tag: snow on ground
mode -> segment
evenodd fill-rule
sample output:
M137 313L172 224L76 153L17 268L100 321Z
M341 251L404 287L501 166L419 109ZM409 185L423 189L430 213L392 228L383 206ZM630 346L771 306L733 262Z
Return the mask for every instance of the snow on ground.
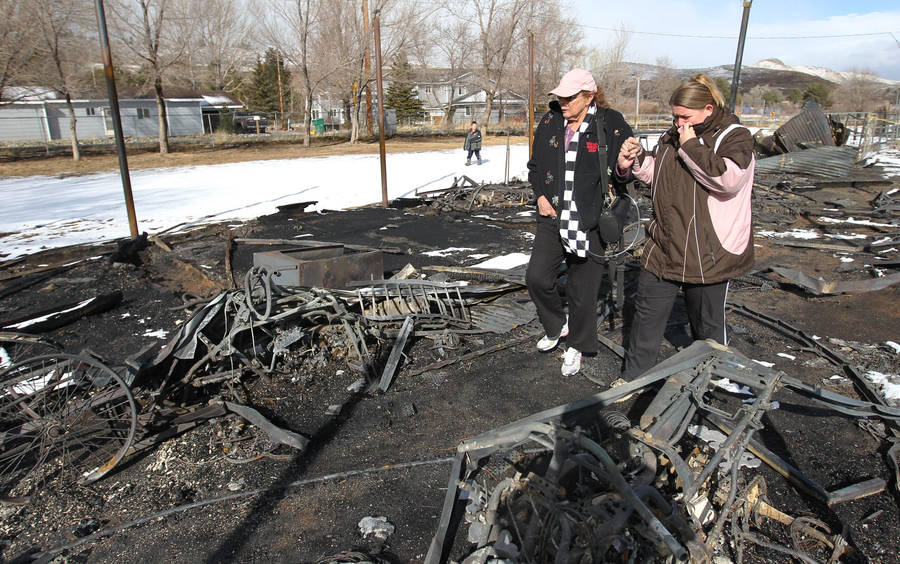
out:
M207 222L251 219L276 212L279 205L316 200L315 210L342 209L382 202L381 172L378 155L350 155L261 161L134 171L130 174L138 230L152 235L177 226L182 229ZM119 173L102 173L68 178L46 177L0 178L0 197L4 203L4 212L0 219L0 259L9 259L50 248L112 240L131 236ZM465 153L462 149L412 153L387 154L386 168L389 200L415 196L417 192L449 188L456 177L466 175L477 182L503 183L506 169L506 146L483 147L484 165L465 166ZM511 145L509 178L526 179L527 145Z
M318 202L312 209L343 209L381 202L381 175L378 155L350 155L265 161L133 171L131 177L138 229L151 235L177 227L182 230L207 222L246 220L276 212L279 205L310 201ZM45 249L113 240L130 236L121 181L119 173L103 173L67 178L48 177L0 178L0 197L4 203L4 212L0 218L0 259L10 259ZM506 147L502 145L483 148L484 165L465 166L465 153L461 149L412 153L388 154L386 167L389 199L414 196L418 193L450 187L455 179L465 174L477 182L503 182L506 169ZM885 167L885 177L900 176L900 150L885 149L866 158ZM519 144L510 147L509 178L526 179L527 145ZM759 231L757 237L817 238L822 235L811 231L794 230L785 232ZM654 137L643 140L646 148L657 141Z

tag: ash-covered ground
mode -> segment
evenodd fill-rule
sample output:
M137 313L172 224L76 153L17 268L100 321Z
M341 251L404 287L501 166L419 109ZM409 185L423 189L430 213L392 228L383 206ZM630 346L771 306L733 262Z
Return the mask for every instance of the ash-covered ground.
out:
M522 273L504 273L504 281L463 269L489 256L529 252L533 223L521 213L530 210L527 191L451 191L428 201L395 202L395 206L309 214L299 205L239 226L225 224L162 237L118 262L111 261L112 247L70 248L29 256L25 261L5 265L0 315L9 321L100 295L122 294L115 306L40 334L68 353L86 352L123 375L154 356L205 301L242 283L256 253L293 247L287 240L332 242L382 250L385 279L410 265L428 281L463 279L492 287L491 299L474 299L483 305L499 300L518 317L504 331L487 331L441 319L417 320L387 392L368 387L340 317L326 307L303 318L307 330L274 365L235 370L233 357L208 363L231 370L229 379L216 378L218 370L202 365L197 376L212 376L208 385L171 386L163 399L153 396L168 373L181 377L189 362L139 375L132 384L139 425L160 434L160 415L225 400L253 407L276 426L310 439L302 450L280 443L234 412L221 414L125 457L101 480L81 485L59 473L30 488L7 484L0 528L3 561L132 562L161 561L214 562L423 561L439 524L453 458L460 442L532 414L606 390L618 377L620 358L606 346L574 378L559 375L561 349L544 355L533 347L541 332L523 287L509 281ZM897 484L885 460L892 428L879 419L854 417L828 410L788 389L779 389L756 437L828 491L879 477L888 485L876 494L829 506L799 490L765 464L740 470L741 486L765 477L768 504L793 517L813 518L848 542L841 562L894 562L900 550ZM898 285L870 291L818 294L771 272L772 267L788 268L831 281L870 281L896 271L876 263L896 255L856 244L837 252L831 239L824 247L785 245L781 239L757 237L757 271L732 285L729 302L781 321L822 342L863 373L900 375L899 352L886 343L898 341ZM896 212L872 218L875 225L833 225L819 219L837 198L850 210L871 210L874 198L898 186L871 170L853 169L857 182L833 183L798 197L776 178L763 179L755 199L756 230L810 230L865 233L871 240L897 236ZM729 316L732 349L802 381L855 399L863 396L841 366L782 331L733 309ZM631 253L619 257L626 281L624 309L603 295L598 304L607 315L597 333L620 344L637 262ZM396 321L363 323L371 359L381 375L402 324ZM683 310L675 308L661 359L690 344ZM444 558L460 562L475 549L466 539L467 522L455 519ZM774 545L793 546L789 526L761 518L758 532ZM740 554L746 562L787 561L788 555L755 543ZM652 395L652 389L618 404L623 413L636 416ZM364 534L359 525L368 517L384 517L389 526L384 535ZM725 544L717 555L736 561L735 547ZM828 558L823 547L805 546L811 555Z

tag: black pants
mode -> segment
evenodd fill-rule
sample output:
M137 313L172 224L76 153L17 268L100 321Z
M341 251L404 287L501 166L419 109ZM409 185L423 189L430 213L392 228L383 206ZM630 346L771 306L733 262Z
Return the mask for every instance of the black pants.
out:
M712 284L684 284L662 279L642 268L639 275L634 315L627 343L622 372L622 378L632 380L654 366L670 314L679 290L683 288L692 335L695 340L712 339L727 346L727 334L725 320L725 307L727 295L728 281Z
M568 269L565 290L568 306L569 335L566 340L567 346L572 347L583 353L594 354L598 351L597 328L597 298L604 271L601 259L594 257L581 258L565 251L555 223L537 221L536 235L526 274L526 283L529 294L537 310L538 317L547 335L558 336L566 318L562 300L555 287L561 263L565 261ZM596 230L588 233L590 249L600 255L602 248Z

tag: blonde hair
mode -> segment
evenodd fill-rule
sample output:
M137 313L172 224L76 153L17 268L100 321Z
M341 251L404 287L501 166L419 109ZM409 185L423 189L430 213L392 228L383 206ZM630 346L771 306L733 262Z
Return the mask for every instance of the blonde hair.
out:
M721 108L725 108L725 100L718 88L711 79L706 75L701 73L695 75L684 81L678 86L672 94L669 100L670 106L680 106L692 109L701 109L708 105L717 106Z

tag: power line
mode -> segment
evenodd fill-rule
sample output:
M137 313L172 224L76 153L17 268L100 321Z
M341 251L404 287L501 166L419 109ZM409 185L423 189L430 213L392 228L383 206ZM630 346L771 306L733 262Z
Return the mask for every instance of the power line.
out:
M736 40L738 36L691 35L660 32L638 31L616 28L586 25L588 24L575 24L581 27L596 30L631 33L637 35L645 35L669 37L682 38L705 39L721 39ZM854 37L888 35L893 36L894 32L887 31L883 32L858 33L850 34L820 35L796 36L754 36L748 37L748 39L761 40L782 40L805 39L846 38Z

